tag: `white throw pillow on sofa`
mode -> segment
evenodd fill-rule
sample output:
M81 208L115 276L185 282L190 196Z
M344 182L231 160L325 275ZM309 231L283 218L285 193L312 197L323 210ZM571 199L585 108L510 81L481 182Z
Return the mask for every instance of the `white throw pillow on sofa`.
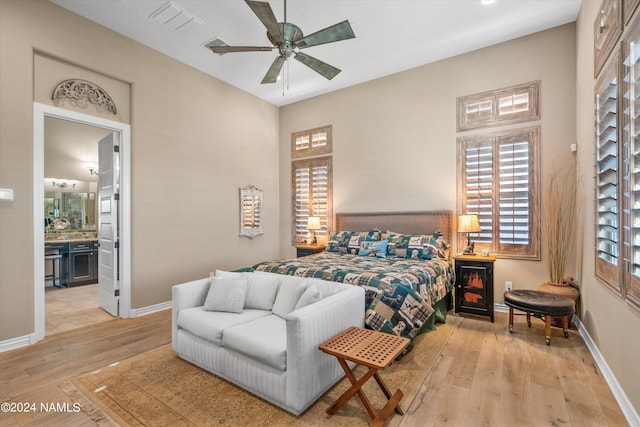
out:
M210 287L204 305L204 309L210 311L217 311L237 313L241 313L244 308L248 282L246 278L238 276L230 277L212 277Z
M250 277L248 285L245 303L246 308L271 311L274 305L280 281L277 277L269 275L250 273Z
M272 312L280 317L284 318L293 311L296 305L304 291L306 282L301 279L296 280L283 280L281 284L273 306Z
M321 300L322 298L322 294L320 290L313 283L305 290L299 299L294 309L294 311L298 309L306 306Z

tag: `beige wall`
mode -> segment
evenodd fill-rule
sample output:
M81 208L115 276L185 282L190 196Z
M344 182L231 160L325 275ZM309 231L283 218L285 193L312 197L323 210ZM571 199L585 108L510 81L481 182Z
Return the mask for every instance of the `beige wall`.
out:
M577 25L577 106L576 112L579 167L583 172L582 180L584 197L582 203L584 240L581 248L582 270L581 288L582 320L637 412L640 412L640 369L638 365L638 355L640 355L640 312L623 301L594 277L594 229L593 178L594 146L593 141L594 117L593 106L594 102L593 51L593 25L598 14L600 1L584 1Z
M280 113L281 173L280 177L281 203L281 242L283 253L290 253L290 150L288 146L291 132L327 124L333 124L333 156L334 212L413 210L456 209L456 97L537 80L541 81L541 149L543 180L552 167L575 161L569 147L575 140L575 25L564 26L432 64L424 66L281 108ZM516 288L535 288L544 281L547 273L544 262L501 260L496 261L495 276L495 299L500 302L506 280L513 281Z
M34 78L35 52L39 53L38 65L50 66L59 74L71 65L82 73L67 77L107 76L99 84L113 80L131 88L130 111L125 108L118 120L131 123L131 150L132 308L139 308L170 301L172 284L205 276L213 269L242 267L264 259L278 257L278 108L43 0L1 0L0 8L0 187L14 188L14 202L0 202L0 341L33 334L34 283L33 270L33 157L32 105L34 100L43 101L51 82ZM238 237L239 186L253 184L265 191L264 235L253 240ZM122 86L102 87L120 95ZM46 57L55 58L54 65L46 64ZM82 112L96 114L88 108Z
M640 408L640 371L637 367L637 356L640 352L640 340L635 338L640 327L640 313L619 299L595 279L593 264L593 55L593 24L600 1L585 1L578 24L569 24L481 50L407 71L280 108L280 158L281 248L283 254L292 255L290 221L290 134L295 131L329 124L333 124L334 212L430 209L456 209L455 101L457 97L535 80L541 80L541 137L542 177L545 184L551 171L576 161L582 173L582 219L577 238L580 248L575 265L566 272L579 278L582 295L579 308L581 318L626 394L636 408ZM513 281L516 288L535 289L548 278L544 257L540 262L498 259L495 265L495 301L501 303L505 280ZM570 153L570 144L576 142L579 146L577 154Z

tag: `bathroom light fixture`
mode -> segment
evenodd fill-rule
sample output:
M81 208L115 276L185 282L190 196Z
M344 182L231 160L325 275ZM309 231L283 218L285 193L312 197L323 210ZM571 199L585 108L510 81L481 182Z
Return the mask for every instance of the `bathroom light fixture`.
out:
M70 183L66 181L59 182L53 181L52 182L52 186L62 188L66 188L70 186L75 189L76 183Z
M465 248L463 253L467 255L475 255L474 250L474 242L471 242L470 233L477 233L482 231L479 222L477 214L465 214L463 215L459 215L458 220L458 226L457 231L460 233L467 233L467 247Z
M86 168L89 169L91 175L92 174L98 175L100 174L96 171L97 167L96 163L92 162L87 162L85 165Z

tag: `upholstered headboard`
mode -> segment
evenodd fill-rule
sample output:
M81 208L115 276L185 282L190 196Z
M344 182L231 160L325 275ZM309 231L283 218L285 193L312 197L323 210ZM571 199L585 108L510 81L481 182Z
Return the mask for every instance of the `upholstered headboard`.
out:
M336 213L335 227L337 231L364 231L371 230L376 228L383 232L388 231L412 235L425 234L431 234L438 230L443 233L446 241L451 242L453 230L453 211L445 210L437 211L417 211L395 212L353 213Z

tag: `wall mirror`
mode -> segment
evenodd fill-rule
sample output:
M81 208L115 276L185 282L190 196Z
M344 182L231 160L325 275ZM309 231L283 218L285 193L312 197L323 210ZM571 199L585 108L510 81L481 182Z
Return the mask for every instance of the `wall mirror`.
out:
M262 205L263 191L253 186L246 186L241 188L240 189L240 236L252 238L263 234L262 223Z
M51 226L55 220L64 220L68 222L68 230L95 230L98 217L96 207L96 184L87 182L78 181L74 181L73 185L58 186L49 184L44 195L44 214L45 228L53 229ZM54 181L59 184L59 180Z

